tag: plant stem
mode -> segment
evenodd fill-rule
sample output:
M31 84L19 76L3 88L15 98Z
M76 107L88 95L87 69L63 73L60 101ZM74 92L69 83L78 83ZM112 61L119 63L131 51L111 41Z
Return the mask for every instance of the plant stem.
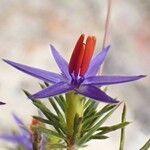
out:
M31 128L30 126L32 133L32 142L33 142L32 146L33 150L39 150L39 146L41 139L41 135L39 133L37 128L31 125Z
M82 117L83 115L83 109L84 111L83 106L83 97L79 95L74 92L70 92L66 94L66 105L67 103L66 111L66 115L67 131L67 148L68 146L67 150L75 150L76 148L75 141L73 137L74 129L74 122L75 116L77 113L79 117Z
M70 146L71 147L67 146L67 150L76 150L76 146L74 145Z

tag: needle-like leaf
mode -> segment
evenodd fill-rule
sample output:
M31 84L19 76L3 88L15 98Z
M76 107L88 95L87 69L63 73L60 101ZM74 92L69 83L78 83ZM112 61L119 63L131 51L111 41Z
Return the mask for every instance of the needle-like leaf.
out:
M121 132L120 141L120 145L119 150L124 150L125 136L125 127L123 127L122 129L121 127ZM126 104L124 104L122 115L121 121L122 123L126 122Z

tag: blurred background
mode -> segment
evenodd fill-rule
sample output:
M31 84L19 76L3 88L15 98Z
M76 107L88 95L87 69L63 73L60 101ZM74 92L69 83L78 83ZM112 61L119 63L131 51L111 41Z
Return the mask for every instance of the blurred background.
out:
M0 0L0 57L5 58L25 64L53 71L59 72L54 61L49 49L49 43L53 44L68 61L76 41L82 32L83 33L97 36L97 44L95 53L101 51L104 31L105 18L107 10L107 0L86 0L84 1L76 0ZM110 74L133 75L144 74L149 75L150 71L150 27L150 1L148 0L140 1L142 0L113 0L113 7L111 15L111 21L108 35L110 36L107 44L111 44L111 50L103 68L103 74ZM12 118L11 113L14 112L17 114L29 125L31 121L31 116L37 113L37 111L30 101L26 98L21 89L26 89L34 93L40 89L39 84L38 86L39 81L12 68L0 60L0 100L8 104L0 107L0 133L9 132L11 129L16 127L14 120ZM150 136L150 82L150 78L149 76L144 79L133 83L111 86L107 90L112 97L116 97L120 100L126 102L128 109L128 121L132 121L132 124L126 128L126 150L137 150L147 141ZM101 149L114 150L118 149L119 139L119 132L115 132L109 136L112 137L104 141L94 141L89 143L88 150L97 149ZM120 110L116 111L108 123L117 123L120 119ZM0 149L2 150L4 143L0 141Z

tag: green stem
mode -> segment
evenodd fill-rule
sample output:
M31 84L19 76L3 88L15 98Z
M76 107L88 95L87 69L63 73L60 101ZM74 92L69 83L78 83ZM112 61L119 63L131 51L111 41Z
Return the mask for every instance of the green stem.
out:
M67 139L68 143L67 142L68 146L68 150L74 150L76 149L75 142L73 138L74 128L74 122L75 116L77 113L79 117L82 117L83 115L83 109L84 111L83 102L83 96L81 96L77 94L74 92L70 92L66 94L66 102L67 106L66 111L66 117L67 129L68 141Z

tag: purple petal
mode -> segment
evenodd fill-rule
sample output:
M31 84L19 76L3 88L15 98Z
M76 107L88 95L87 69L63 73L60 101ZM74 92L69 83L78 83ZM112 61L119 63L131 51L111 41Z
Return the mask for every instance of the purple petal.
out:
M118 103L118 101L114 99L109 96L104 92L99 89L99 88L89 85L83 85L78 89L75 90L80 94L85 95L83 96L89 97L98 101L104 102L107 103Z
M105 59L110 48L110 45L105 48L98 54L94 57L94 60L93 58L90 64L89 68L86 74L87 77L96 75L100 68L102 63L103 63Z
M63 74L64 75L69 79L71 78L68 70L68 63L67 62L59 53L52 45L50 45L51 49L51 51L56 62L58 66Z
M25 126L25 125L22 121L17 115L13 113L14 114L12 114L14 119L18 125Z
M22 131L23 133L28 135L29 133L29 132L25 125L22 121L17 115L13 113L14 114L12 114L15 121Z
M23 136L17 135L2 135L1 134L0 139L10 142L12 142L12 143L24 146L25 150L32 150L32 144L31 140L28 139Z
M2 105L7 104L5 103L1 101L0 100L0 105Z
M21 141L20 136L16 135L2 135L1 134L0 139L5 140L9 142L11 142L15 143L20 144Z
M98 86L109 85L113 84L117 84L127 82L129 82L141 79L142 78L146 76L144 75L141 75L137 76L97 76L89 77L85 79L84 84L90 84Z
M3 59L3 61L14 67L19 70L25 73L37 78L46 82L56 83L61 81L62 80L62 76L58 74L47 71L40 69L32 67L27 66L22 64L17 63L7 60Z
M41 91L40 91L37 93L29 97L31 99L41 98L45 98L58 95L61 94L62 94L74 89L74 87L73 87L67 83L65 82L59 82L61 83L57 83L49 87L44 89Z

